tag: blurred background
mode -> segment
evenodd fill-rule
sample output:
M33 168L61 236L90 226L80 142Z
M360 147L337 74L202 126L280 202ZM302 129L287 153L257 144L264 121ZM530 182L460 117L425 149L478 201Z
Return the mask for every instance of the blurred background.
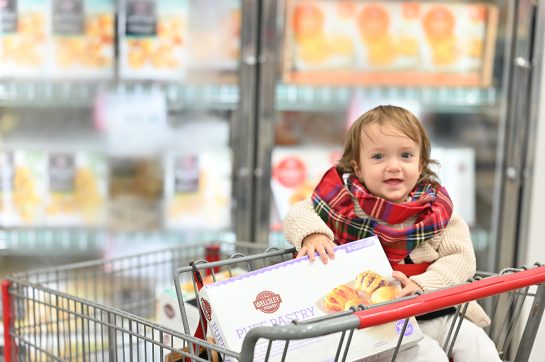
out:
M379 104L395 104L412 110L422 121L431 136L434 157L443 165L437 171L453 198L456 210L469 224L481 271L514 265L521 246L516 240L526 224L519 211L524 201L524 168L533 152L532 105L537 96L530 65L542 47L535 38L545 30L537 18L537 2L502 0L476 2L434 1L286 0L282 1L202 0L13 0L1 2L0 71L0 275L27 268L84 259L105 258L136 251L197 241L247 241L286 247L280 222L291 204L309 196L320 175L338 159L346 129L363 112Z
M468 222L480 270L490 271L543 259L540 222L543 193L538 187L545 178L543 153L536 150L545 139L545 132L537 127L545 109L540 109L543 48L545 44L545 0L422 1L289 0L5 0L0 2L0 278L14 272L83 260L105 258L197 242L216 241L224 243L250 242L263 246L288 247L282 233L282 220L290 205L309 196L324 171L338 160L347 127L363 112L380 104L393 104L408 108L420 118L432 138L432 156L442 164L437 171L453 200L455 210Z

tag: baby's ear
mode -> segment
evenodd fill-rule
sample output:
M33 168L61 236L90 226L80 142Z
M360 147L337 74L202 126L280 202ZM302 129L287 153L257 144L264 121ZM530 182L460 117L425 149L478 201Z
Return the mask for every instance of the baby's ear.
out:
M358 178L361 178L361 170L357 162L355 161L351 161L351 165L354 173Z
M359 167L356 161L352 160L350 163L351 166L354 172L354 173L358 173L359 171Z

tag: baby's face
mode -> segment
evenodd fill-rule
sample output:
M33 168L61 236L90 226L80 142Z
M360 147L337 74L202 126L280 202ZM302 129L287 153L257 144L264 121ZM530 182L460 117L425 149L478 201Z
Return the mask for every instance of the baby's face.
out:
M419 179L422 169L420 159L420 146L411 139L388 123L381 125L374 123L365 126L362 130L359 162L354 168L356 174L372 194L395 203L405 202L407 198Z

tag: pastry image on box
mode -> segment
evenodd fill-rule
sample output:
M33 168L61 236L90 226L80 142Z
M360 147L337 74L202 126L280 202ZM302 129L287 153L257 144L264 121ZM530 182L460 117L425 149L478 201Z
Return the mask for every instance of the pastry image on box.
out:
M326 294L317 304L319 308L326 313L332 313L346 310L360 306L366 306L386 302L393 300L401 289L398 282L386 278L380 274L368 269L358 274L354 281L344 284L338 285Z

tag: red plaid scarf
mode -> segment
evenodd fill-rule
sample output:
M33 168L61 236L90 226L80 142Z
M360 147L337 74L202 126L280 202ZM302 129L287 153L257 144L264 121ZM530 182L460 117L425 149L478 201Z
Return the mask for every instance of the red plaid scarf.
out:
M395 265L409 255L412 250L423 242L442 232L450 220L453 205L445 188L441 186L436 187L428 183L419 183L411 192L409 201L402 203L393 203L370 194L356 177L345 175L342 180L336 168L332 167L325 174L313 193L312 198L315 210L332 230L337 244L343 244L373 235L377 235L390 262ZM389 225L406 222L410 217L416 217L414 224L410 227L399 229ZM358 201L364 214L363 217L356 214L354 203Z

